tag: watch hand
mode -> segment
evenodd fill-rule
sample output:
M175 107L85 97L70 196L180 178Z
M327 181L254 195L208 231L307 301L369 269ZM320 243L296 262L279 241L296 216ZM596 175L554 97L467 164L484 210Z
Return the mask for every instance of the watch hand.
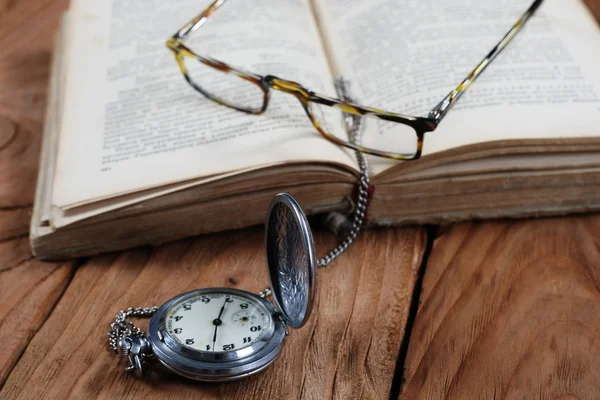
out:
M215 345L217 337L217 333L218 325L215 325L214 335L213 337L212 350L214 353L215 349Z
M221 308L219 315L217 318L218 319L220 319L225 309L225 307L228 301L228 299L226 299L222 307Z
M217 335L218 326L222 324L221 317L225 309L225 307L229 299L227 297L220 310L219 314L217 318L212 321L215 326L214 334L213 339L213 345L212 350L215 351L215 347Z

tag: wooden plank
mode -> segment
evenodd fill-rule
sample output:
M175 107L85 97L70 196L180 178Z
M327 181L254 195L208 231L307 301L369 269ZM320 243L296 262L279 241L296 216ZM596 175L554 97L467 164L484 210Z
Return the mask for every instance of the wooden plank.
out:
M451 227L436 240L425 271L419 309L412 332L405 367L405 384L401 398L414 399L597 399L600 386L600 270L600 216L509 222L466 223Z
M32 187L35 180L39 146L39 124L34 128L38 131L27 128L36 125L30 121L18 125L8 118L0 117L0 196L0 344L0 388L3 385L8 375L23 352L31 338L43 323L68 283L74 267L74 263L60 264L45 264L33 259L29 246L28 236L29 216L33 194Z
M21 237L25 237L28 235L31 206L22 207L0 209L0 242L3 242Z
M588 7L596 19L600 21L600 0L584 0L584 2Z
M49 264L43 263L31 258L27 238L0 244L0 344L0 386L2 386L11 370L17 362L33 336L47 318L69 281L74 268L73 264ZM3 252L8 249L8 253Z
M220 385L195 383L157 368L143 381L125 373L116 355L108 351L106 333L108 325L119 310L131 306L159 305L176 294L199 287L236 287L256 292L267 286L262 231L255 229L181 241L154 249L140 249L116 255L94 258L78 269L71 283L49 319L32 341L23 357L10 376L2 393L3 399L132 398L157 399L253 398L383 398L388 397L417 270L420 264L426 235L422 229L385 230L368 232L345 254L328 267L320 270L317 307L308 325L299 330L292 330L280 359L266 371L255 377L234 383ZM332 235L317 234L315 239L319 249L327 249L336 242Z
M44 264L33 259L28 244L29 217L37 172L41 131L46 99L48 69L54 33L60 12L66 7L66 1L36 1L0 2L0 87L0 194L0 344L0 387L2 387L8 375L23 353L30 340L44 322L68 283L74 269L74 264Z
M0 117L8 118L17 124L35 124L38 128L32 130L37 133L42 122L45 111L46 93L49 69L53 43L60 16L67 7L69 0L25 0L23 1L0 1L0 55L0 113Z
M30 121L19 125L6 117L0 117L0 194L0 344L0 388L23 352L31 338L43 323L57 301L68 282L74 267L74 263L62 264L45 264L33 259L29 246L28 236L29 214L33 195L32 188L35 178L39 147L39 126Z

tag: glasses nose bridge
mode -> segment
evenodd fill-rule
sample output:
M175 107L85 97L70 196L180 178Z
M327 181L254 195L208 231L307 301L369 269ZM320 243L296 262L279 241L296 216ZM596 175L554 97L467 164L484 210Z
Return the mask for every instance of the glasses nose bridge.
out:
M310 95L309 91L296 82L284 80L272 75L268 75L263 78L264 84L270 88L274 90L290 94L298 98L303 103L310 99Z

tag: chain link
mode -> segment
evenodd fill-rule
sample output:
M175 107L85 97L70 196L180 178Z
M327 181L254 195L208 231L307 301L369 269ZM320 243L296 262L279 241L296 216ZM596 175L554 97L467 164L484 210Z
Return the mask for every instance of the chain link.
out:
M366 215L368 205L369 195L370 180L368 172L368 161L360 151L355 151L360 170L360 174L356 207L351 230L343 240L331 251L317 261L317 266L320 268L327 266L348 249L360 232ZM352 143L359 144L361 140L362 130L363 126L361 116L344 113L346 127ZM350 83L341 76L335 78L335 87L341 100L348 102L357 103L350 91Z
M115 317L115 321L110 324L110 331L107 333L109 337L109 347L115 352L119 352L119 341L126 336L130 336L141 337L145 336L144 331L131 322L125 320L129 317L150 318L158 309L157 305L152 307L140 308L135 308L131 307L125 310L121 310L119 314Z
M368 171L368 162L361 152L355 151L360 170L360 174L356 207L350 232L346 236L335 248L323 257L317 260L317 266L321 268L327 266L348 249L360 232L366 215L368 205L370 181ZM149 318L158 310L157 306L143 308L135 308L131 307L125 310L121 310L110 325L110 330L107 334L109 338L109 346L113 351L118 353L120 349L120 341L127 336L142 337L146 335L143 330L126 320L128 317ZM346 126L352 143L357 144L361 142L362 126L361 117L344 112ZM340 76L335 79L335 86L341 100L355 103L356 99L351 95L349 82ZM267 288L259 293L262 298L271 295L271 289Z

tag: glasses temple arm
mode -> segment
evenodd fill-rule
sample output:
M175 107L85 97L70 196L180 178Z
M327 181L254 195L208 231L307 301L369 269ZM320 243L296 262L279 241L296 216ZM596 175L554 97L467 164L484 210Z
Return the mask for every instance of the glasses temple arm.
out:
M512 40L524 25L540 6L543 0L535 0L533 3L504 37L489 53L465 79L438 104L429 113L429 118L435 120L436 124L442 120L454 104L471 85L476 79L498 55Z
M173 35L174 38L182 40L188 35L192 33L202 26L210 16L228 0L216 0L201 13L185 25Z

